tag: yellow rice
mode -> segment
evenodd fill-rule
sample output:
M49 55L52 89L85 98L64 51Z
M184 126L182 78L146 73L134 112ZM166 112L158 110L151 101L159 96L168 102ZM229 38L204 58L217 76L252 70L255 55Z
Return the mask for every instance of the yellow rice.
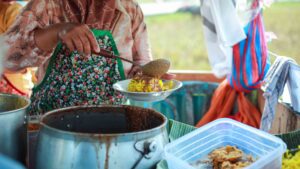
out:
M173 83L174 82L170 81L164 83L162 80L155 78L154 78L146 82L146 80L140 79L132 79L129 84L128 87L128 91L133 92L152 92L165 91L170 89L173 87Z
M282 164L282 169L300 169L300 151L299 151L294 155L291 154L289 150L284 154ZM300 149L300 145L298 148Z

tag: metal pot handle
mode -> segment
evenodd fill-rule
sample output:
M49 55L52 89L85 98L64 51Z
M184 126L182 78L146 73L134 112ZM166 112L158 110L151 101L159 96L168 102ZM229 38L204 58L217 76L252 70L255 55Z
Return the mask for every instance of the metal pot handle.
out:
M151 159L157 150L158 149L156 141L152 140L153 141L140 141L135 143L134 146L135 150L138 151L141 155L141 156L135 163L132 168L133 169L137 168L138 164L139 165L143 158L147 159Z

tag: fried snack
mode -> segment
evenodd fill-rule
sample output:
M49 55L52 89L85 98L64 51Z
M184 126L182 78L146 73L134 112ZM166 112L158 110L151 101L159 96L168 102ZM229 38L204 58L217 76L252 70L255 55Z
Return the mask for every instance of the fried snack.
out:
M220 168L219 165L218 168L225 169L241 169L246 167L250 165L252 163L247 161L245 162L239 162L233 163L229 161L225 161L219 164L220 166L221 164Z
M167 90L172 88L173 84L172 81L165 83L160 79L153 77L147 76L140 74L139 74L133 78L130 82L128 86L128 91L133 92L158 92Z
M191 164L194 168L198 169L202 168L211 169L241 169L246 167L252 164L254 161L252 156L244 154L244 152L234 146L226 146L214 150L209 154L207 159L202 159L195 162Z
M220 162L227 161L231 162L235 162L241 158L243 157L243 152L235 147L231 146L227 146L215 150L209 154L209 158L214 160L215 161Z
M252 156L249 156L245 157L245 154L240 150L234 146L226 146L221 148L220 148L213 151L208 155L209 159L211 159L213 164L213 169L240 169L248 166L254 162Z

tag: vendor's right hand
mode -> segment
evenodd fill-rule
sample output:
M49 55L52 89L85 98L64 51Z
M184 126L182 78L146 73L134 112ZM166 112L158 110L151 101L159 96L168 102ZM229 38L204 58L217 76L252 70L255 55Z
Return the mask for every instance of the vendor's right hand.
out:
M77 50L79 53L90 54L93 52L100 52L100 49L97 42L95 37L87 25L83 24L78 24L68 23L63 25L62 29L58 32L58 39L63 43L72 51Z

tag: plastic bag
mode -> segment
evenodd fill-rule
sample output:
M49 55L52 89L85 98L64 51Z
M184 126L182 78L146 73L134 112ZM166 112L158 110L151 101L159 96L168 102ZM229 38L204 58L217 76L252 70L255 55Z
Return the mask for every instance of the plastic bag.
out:
M258 14L244 29L247 34L247 38L234 46L233 49L233 64L232 73L227 77L229 81L231 86L238 91L244 92L248 92L255 89L260 88L262 82L270 66L270 63L267 56L267 44L266 44L264 28L261 14ZM255 6L255 0L253 5Z

